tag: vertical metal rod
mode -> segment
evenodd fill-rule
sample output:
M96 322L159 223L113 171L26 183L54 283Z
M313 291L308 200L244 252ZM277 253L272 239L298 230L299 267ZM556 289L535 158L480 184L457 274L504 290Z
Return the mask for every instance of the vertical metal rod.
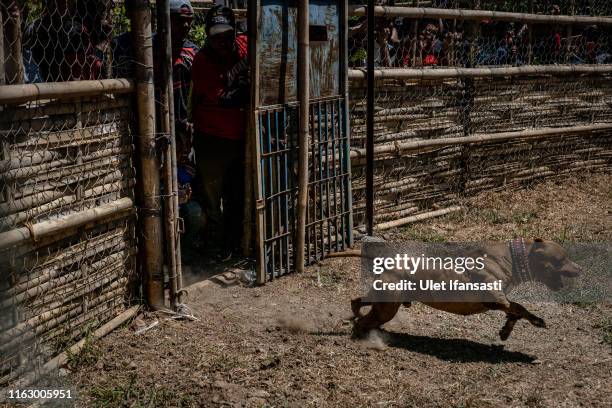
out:
M366 222L367 234L373 236L374 216L374 100L375 96L374 89L374 49L375 29L374 0L368 0L367 17L368 37L367 46L368 44L367 54L367 115L366 120L367 124L366 133Z
M291 195L289 184L289 168L290 164L289 157L291 149L287 135L287 108L284 108L282 117L283 129L283 138L285 149L284 156L284 172L283 193L284 219L283 224L285 235L283 242L285 253L287 257L286 267L288 272L290 269L289 240L289 198Z
M173 105L172 53L170 23L169 0L157 0L156 5L157 20L158 62L159 73L156 77L157 86L159 90L159 97L158 110L160 117L160 131L166 138L164 149L163 175L164 193L164 215L166 258L168 269L170 304L172 308L176 310L178 306L177 293L178 289L177 274L177 264L181 261L176 259L176 217L173 194L174 190L173 175L176 171L172 148L175 142L174 133L174 124L170 117L170 105Z
M312 163L311 162L313 188L312 199L311 198L309 209L311 213L309 228L312 230L312 235L311 239L314 244L313 253L315 259L319 251L319 240L317 230L317 202L320 201L320 193L317 168L320 164L321 157L318 153L317 155L318 149L316 134L314 131L315 127L315 105L313 104L310 108L310 115L311 127L314 133L311 136L311 141Z
M326 210L327 210L325 223L327 224L327 235L328 247L327 252L331 254L331 218L330 175L330 153L333 155L333 150L330 152L330 141L328 117L328 102L323 102L324 106L324 116L325 114L324 122L325 144L325 178L326 200L325 199Z
M348 115L349 98L348 65L348 0L341 0L340 2L342 29L340 32L342 36L340 44L342 67L340 71L341 94L344 98L339 111L339 134L342 135L341 140L343 144L341 152L345 157L340 159L342 163L346 163L343 171L341 163L341 174L343 174L341 181L342 197L341 201L343 214L342 219L342 235L347 237L347 245L350 247L353 243L353 222L352 199L351 169L349 160L350 140L350 125ZM344 247L344 238L343 240L343 249Z
M309 123L310 87L309 81L310 69L309 18L309 0L298 1L298 84L299 106L299 125L298 132L299 138L298 185L298 202L297 209L298 217L295 248L296 256L296 272L303 272L305 260L305 240L306 218L308 195L308 151Z
M277 227L279 236L277 245L279 252L279 274L283 273L283 238L284 231L282 219L282 187L281 157L284 153L281 148L281 131L279 127L279 111L275 110L274 114L275 134L275 145L276 143L275 151L276 179L277 190L276 194L277 210Z
M319 232L321 235L321 252L317 259L321 259L325 253L325 235L323 232L323 224L325 221L325 213L324 208L327 197L323 201L323 187L325 183L324 178L323 167L325 164L323 152L323 135L321 129L321 101L317 105L317 113L316 111L317 119L317 142L319 146L319 182L317 183L319 186Z
M258 27L260 7L260 0L249 0L247 9L249 33L248 40L248 55L251 74L250 102L248 120L249 125L248 130L246 148L249 152L245 161L246 172L245 177L245 207L249 206L250 198L255 198L255 222L257 269L257 284L264 284L266 280L266 268L267 263L265 251L265 236L266 232L265 221L265 205L262 182L263 162L261 158L262 141L260 113L258 109L260 104L259 79ZM244 237L243 248L251 245L250 238L251 234L247 232ZM245 222L251 222L250 216L245 216ZM250 210L245 208L245 215L250 214ZM249 193L251 184L253 193ZM252 178L248 180L250 172Z
M259 235L260 247L260 260L261 264L258 270L260 276L258 278L258 283L262 284L266 282L268 267L268 257L266 251L267 246L266 242L267 236L267 225L262 224L265 219L266 206L265 203L266 192L265 175L265 159L263 155L265 149L263 141L263 113L258 113L256 122L258 131L257 135L257 142L258 153L260 158L258 168L259 197L260 203L258 206L258 215L262 220L258 221L261 230Z
M131 4L133 8L131 25L133 33L136 67L136 88L138 111L138 147L140 159L140 185L142 190L140 206L143 232L142 251L143 268L146 300L151 308L159 309L164 307L164 291L162 265L162 234L159 164L156 153L156 139L154 94L153 71L153 59L150 4L148 0L134 0Z
M272 197L275 193L274 182L274 171L272 163L274 153L272 149L272 131L270 115L271 117L271 111L267 111L266 114L267 138L267 161L268 175L267 179L269 182L269 196L265 197L267 202L266 206L269 211L269 217L265 218L270 225L270 243L271 263L272 267L271 274L273 280L275 277L275 266L276 268L275 257L276 243L277 229L275 228L274 205L274 201Z
M346 169L344 168L345 144L344 136L343 111L343 105L341 101L338 111L338 120L339 150L339 163L338 163L340 175L340 192L339 196L341 216L340 220L341 250L345 250L345 234L347 234L347 226L345 221L346 203L345 196L349 187L345 182L345 175Z
M332 162L332 170L333 182L332 186L333 194L333 204L334 212L333 210L335 251L339 252L338 223L338 215L337 188L338 176L337 172L336 149L336 104L339 104L339 100L330 103L331 111L331 125L330 127L331 131L332 149L331 147L332 155L331 154Z

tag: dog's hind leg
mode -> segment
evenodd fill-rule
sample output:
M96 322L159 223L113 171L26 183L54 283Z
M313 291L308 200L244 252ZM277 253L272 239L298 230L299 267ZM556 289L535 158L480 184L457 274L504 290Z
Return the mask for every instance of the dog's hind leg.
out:
M393 319L399 309L401 303L374 303L368 314L362 317L357 318L353 327L353 337L364 337L370 330L379 328L382 325Z
M360 297L356 298L351 301L351 309L353 313L353 318L359 318L364 316L359 312L362 307L370 306L373 304L370 302L366 302Z
M542 328L546 328L546 324L544 320L536 316L530 312L523 306L515 302L510 302L510 306L509 310L511 314L518 316L527 320L534 326Z
M511 333L514 327L516 322L521 318L515 315L507 314L507 319L504 325L500 331L499 332L500 339L503 341L507 340Z

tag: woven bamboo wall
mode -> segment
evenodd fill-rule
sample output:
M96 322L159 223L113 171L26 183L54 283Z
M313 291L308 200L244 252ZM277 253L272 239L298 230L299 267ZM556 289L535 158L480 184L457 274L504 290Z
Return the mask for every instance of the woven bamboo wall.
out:
M375 143L378 147L419 140L497 134L504 132L585 126L593 124L612 124L612 77L600 76L553 77L549 76L488 79L451 79L436 81L412 81L389 80L379 82L376 89ZM447 147L441 146L418 152L395 152L375 155L375 220L378 224L449 207L460 202L462 197L472 196L481 192L522 188L532 182L546 179L563 178L573 173L612 171L612 129L512 141L490 142ZM353 82L351 90L351 123L353 148L360 151L365 144L365 90L363 82ZM364 224L365 200L365 159L353 158L353 173L354 224L358 228Z
M134 166L132 160L132 119L131 94L116 95L102 94L97 96L68 99L39 100L0 108L0 130L2 145L0 183L0 313L0 387L5 385L84 336L89 331L112 319L130 303L128 288L135 278L135 257L136 251L134 199Z

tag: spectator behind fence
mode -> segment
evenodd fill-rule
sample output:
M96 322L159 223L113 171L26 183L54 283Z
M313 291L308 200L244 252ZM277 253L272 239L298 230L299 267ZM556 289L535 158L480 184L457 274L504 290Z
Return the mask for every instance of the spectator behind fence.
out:
M100 79L104 77L104 66L106 62L106 53L110 46L112 35L112 26L110 15L113 3L111 0L78 0L75 4L75 16L72 20L70 25L66 28L69 44L62 67L62 80L89 80Z
M47 82L96 79L103 77L103 69L105 52L110 43L110 37L112 29L108 16L113 3L109 0L79 0L72 4L65 0L53 0L44 4L40 17L35 20L26 28L24 36L24 47L31 56L29 63L37 67L42 81Z
M32 58L31 63L37 65L40 75L41 81L50 82L60 80L61 76L61 64L64 58L64 50L68 43L68 37L64 31L64 26L70 22L71 18L67 0L51 0L44 3L41 15L26 27L23 40L24 48L31 52Z
M200 244L199 239L200 231L203 225L202 210L199 204L190 198L196 172L192 150L192 125L189 119L188 109L193 61L199 49L187 38L191 29L194 16L194 10L189 0L170 0L170 10L172 49L172 71L175 129L177 148L178 174L180 215L185 222L185 234L183 238L183 260L189 264L195 258ZM154 37L154 48L155 66L159 66L163 63L160 59L159 41Z
M192 188L196 183L195 176L196 172L193 157L192 138L193 128L189 118L188 106L193 62L199 48L187 38L192 26L194 15L194 10L189 0L170 0L170 14L172 47L172 79L176 141L177 145L177 176L179 187L179 193L180 215L185 222L185 234L183 238L183 260L187 263L191 263L197 253L199 244L199 234L204 222L200 205L192 199ZM113 78L135 78L133 39L130 31L119 35L113 41ZM158 67L162 65L159 38L153 33L154 66ZM156 95L160 94L159 84L159 70L155 70ZM132 3L126 1L126 10L131 18Z
M198 171L202 184L202 204L207 220L207 232L206 243L211 255L221 255L226 257L239 248L242 234L243 222L244 184L244 144L246 128L246 114L245 110L249 96L249 78L247 52L247 37L243 34L237 35L234 13L229 7L215 6L206 15L206 43L195 57L192 76L192 114L195 130L194 141Z

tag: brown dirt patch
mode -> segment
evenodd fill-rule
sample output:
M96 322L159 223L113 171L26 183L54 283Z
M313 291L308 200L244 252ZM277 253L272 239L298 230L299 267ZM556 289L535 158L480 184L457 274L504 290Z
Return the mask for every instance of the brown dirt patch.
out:
M418 305L403 310L379 332L362 342L350 338L350 299L358 293L359 259L334 259L310 268L304 274L287 277L258 288L232 287L222 288L215 283L191 289L189 304L201 320L193 322L178 322L161 315L147 315L145 320L160 319L157 327L139 336L128 328L119 329L95 345L97 359L88 359L71 373L69 379L78 385L85 406L416 406L421 407L578 406L612 406L612 309L611 305L531 304L529 308L547 321L549 329L538 329L521 320L508 341L501 343L496 335L504 320L502 313L491 312L469 317L456 316ZM387 234L394 240L424 239L429 241L507 239L515 235L538 236L559 241L611 241L612 176L599 176L542 184L518 193L489 194L472 199L468 211L416 225Z

